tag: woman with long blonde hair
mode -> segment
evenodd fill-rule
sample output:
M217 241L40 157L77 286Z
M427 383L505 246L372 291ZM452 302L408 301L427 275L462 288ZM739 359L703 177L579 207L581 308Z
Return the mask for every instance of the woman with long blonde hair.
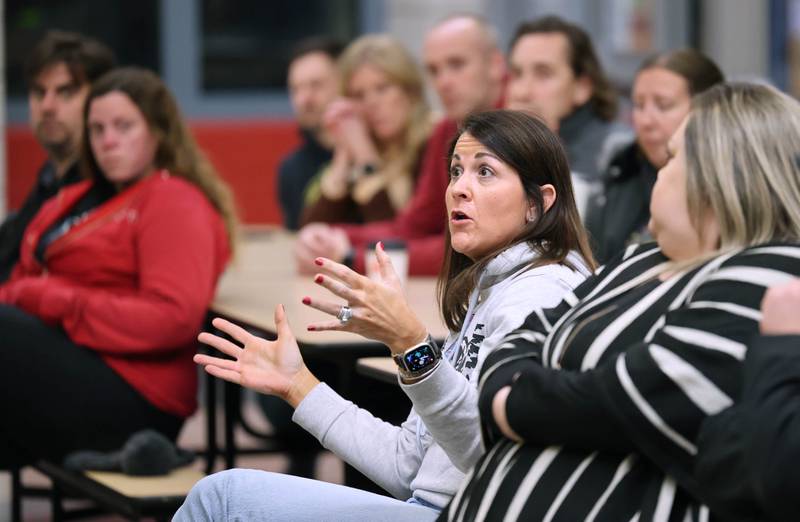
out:
M318 183L312 183L307 190L307 203L301 222L352 222L359 223L389 219L406 204L413 192L417 167L430 131L432 120L425 98L423 80L418 66L409 52L399 41L388 35L367 35L358 39L348 46L339 59L342 98L334 101L326 112L325 125L334 139L334 155L330 164L321 171Z

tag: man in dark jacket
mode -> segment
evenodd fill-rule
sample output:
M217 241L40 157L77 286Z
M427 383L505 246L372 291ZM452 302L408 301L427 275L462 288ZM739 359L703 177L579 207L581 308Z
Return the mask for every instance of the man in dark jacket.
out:
M555 16L547 16L520 24L511 39L509 57L509 74L507 108L530 111L543 119L550 129L558 134L564 145L572 174L576 203L583 217L589 198L602 189L603 173L612 154L632 140L632 131L615 120L617 112L617 94L604 72L589 35L580 27Z
M786 284L769 288L762 303L761 337L754 340L747 350L743 393L737 404L704 422L698 437L698 451L695 468L701 499L709 505L713 514L722 520L739 521L800 521L800 474L796 471L800 460L800 314L800 280L794 280Z
M110 49L96 40L74 33L50 31L33 48L26 64L26 73L31 127L37 140L47 152L48 157L38 174L37 181L20 209L7 217L0 227L0 283L8 278L19 257L19 248L25 229L45 201L55 195L62 187L80 180L77 165L83 133L83 108L91 83L114 66L114 56Z
M302 41L293 53L288 70L288 86L291 102L303 141L299 147L284 158L280 165L277 179L279 199L282 209L285 228L296 231L299 224L299 218L303 210L306 185L332 157L332 142L323 127L322 120L326 107L337 97L339 90L339 78L336 61L342 50L342 45L336 41L319 37Z

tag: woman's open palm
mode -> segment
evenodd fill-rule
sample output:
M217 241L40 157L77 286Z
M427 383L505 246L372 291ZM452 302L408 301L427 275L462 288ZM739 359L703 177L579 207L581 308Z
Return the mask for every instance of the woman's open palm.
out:
M251 334L239 326L220 318L213 319L212 325L241 343L241 347L221 337L205 332L198 336L199 341L212 347L233 358L226 359L203 354L195 354L194 362L203 365L208 373L216 377L232 382L261 393L277 396L286 399L298 375L306 368L294 336L290 329L283 306L279 304L275 310L275 321L278 337L276 341L271 342Z

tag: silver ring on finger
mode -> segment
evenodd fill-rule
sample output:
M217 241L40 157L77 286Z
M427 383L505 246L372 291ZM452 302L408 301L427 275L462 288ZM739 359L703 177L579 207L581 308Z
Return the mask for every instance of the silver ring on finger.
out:
M342 326L346 325L349 322L353 315L352 310L349 306L345 305L340 308L340 309L336 317L339 321Z

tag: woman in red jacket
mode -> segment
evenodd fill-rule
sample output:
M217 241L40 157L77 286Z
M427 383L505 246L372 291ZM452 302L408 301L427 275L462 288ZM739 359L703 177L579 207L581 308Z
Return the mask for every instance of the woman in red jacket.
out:
M197 147L179 113L175 100L155 73L127 67L110 72L95 83L87 99L81 167L88 180L69 187L45 204L26 230L19 262L8 282L0 287L0 456L0 469L42 458L58 459L76 449L110 450L121 447L130 434L151 427L174 439L186 418L196 409L196 373L192 360L196 338L219 277L231 253L235 222L231 193Z

